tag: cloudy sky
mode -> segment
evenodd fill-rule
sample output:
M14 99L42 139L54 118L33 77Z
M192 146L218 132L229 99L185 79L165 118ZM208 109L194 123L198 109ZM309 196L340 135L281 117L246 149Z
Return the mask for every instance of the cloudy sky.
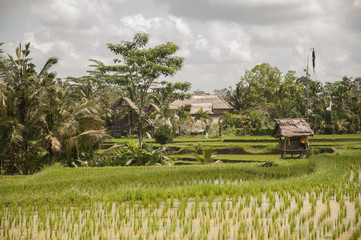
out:
M290 70L295 70L298 76L303 75L310 49L316 48L316 74L311 77L322 82L341 80L343 76L356 77L361 76L361 0L186 0L0 0L0 42L6 42L2 50L14 56L14 50L19 43L31 42L32 57L39 67L50 57L58 57L60 61L54 69L60 77L72 76L76 77L85 75L91 58L110 63L114 56L106 47L106 43L118 43L123 40L131 40L134 34L140 32L150 33L150 46L170 41L180 46L179 54L186 59L184 67L175 77L166 80L179 81L190 81L193 85L193 90L199 89L212 92L213 90L235 85L246 70L258 64L266 62L277 67L284 73Z

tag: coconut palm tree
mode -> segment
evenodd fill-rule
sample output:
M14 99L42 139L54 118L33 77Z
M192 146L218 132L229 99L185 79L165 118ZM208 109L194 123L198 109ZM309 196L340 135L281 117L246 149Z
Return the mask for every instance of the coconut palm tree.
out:
M196 121L200 120L201 121L203 125L207 127L209 124L212 118L207 112L208 111L204 111L202 107L196 112L194 119Z
M6 159L5 166L8 174L19 173L32 173L45 164L49 164L49 156L53 162L62 159L77 156L95 146L96 143L106 135L102 127L103 122L99 118L94 102L87 100L78 100L73 93L76 87L65 84L60 80L55 78L56 74L49 71L52 66L57 63L57 58L49 58L39 72L36 72L35 67L30 58L30 43L26 43L24 50L20 44L16 51L16 58L10 56L6 59L0 59L0 135L1 133L0 144L6 151L1 151L2 159Z
M240 110L245 107L244 106L243 102L246 94L247 94L246 89L243 82L241 81L237 83L235 89L232 89L232 88L227 91L227 97L226 99L229 104L236 110Z
M39 73L35 72L35 65L31 62L30 53L30 43L26 43L24 50L20 43L16 50L16 58L9 55L7 59L0 59L0 75L3 86L1 89L1 112L0 119L4 120L7 124L3 124L1 130L3 134L8 134L8 136L3 136L1 144L5 146L7 139L20 139L12 137L17 130L16 135L21 135L21 146L15 145L12 147L19 146L12 149L17 153L16 163L10 163L12 167L10 173L15 173L15 171L26 173L30 173L34 171L34 163L39 152L37 144L42 123L42 117L38 107L41 97L43 88L48 84L46 83L55 77L55 73L48 73L48 70L57 62L57 58L49 58ZM12 159L12 153L8 156ZM9 123L11 118L12 124Z
M104 121L101 119L95 102L84 98L78 102L72 98L70 92L76 91L76 87L58 82L57 85L47 89L47 100L42 103L42 108L45 115L45 128L42 140L50 158L52 163L61 160L68 165L73 165L82 158L80 156L86 152L91 153L100 141L109 136L106 133L104 127Z

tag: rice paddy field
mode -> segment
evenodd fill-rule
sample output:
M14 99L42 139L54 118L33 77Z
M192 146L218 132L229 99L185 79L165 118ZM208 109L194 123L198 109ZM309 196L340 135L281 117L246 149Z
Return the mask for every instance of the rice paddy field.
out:
M170 145L169 157L173 160L171 166L79 168L62 168L56 165L31 176L5 176L0 187L0 239L361 239L361 183L361 135L338 135L334 144L332 136L317 136L312 140L313 154L310 158L293 158L281 159L277 150L278 144L274 139L261 137L204 138L200 136L189 138L180 138ZM200 165L191 154L200 148L213 147L216 158L224 163ZM130 139L111 139L104 143L104 149L98 154L106 154L106 148L112 145L124 143ZM269 167L263 167L265 162L273 162Z

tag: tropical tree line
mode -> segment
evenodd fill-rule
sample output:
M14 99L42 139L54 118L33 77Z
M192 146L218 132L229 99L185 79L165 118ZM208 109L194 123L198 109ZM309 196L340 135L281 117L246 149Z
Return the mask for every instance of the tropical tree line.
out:
M309 78L296 76L294 71L289 71L283 75L277 67L273 67L266 63L255 66L252 70L247 70L235 87L230 87L227 89L221 89L216 91L226 99L235 110L231 113L225 115L223 123L225 127L238 129L240 134L270 134L274 125L274 119L281 118L304 118L308 116L308 121L312 129L318 134L331 134L333 127L336 133L355 133L360 131L361 124L360 120L361 116L361 78L354 78L344 77L341 81L323 83Z
M121 96L129 97L138 107L136 126L140 149L142 149L142 139L146 131L168 124L176 134L181 126L190 125L196 120L201 120L205 126L210 124L209 115L201 109L192 119L189 112L190 106L185 106L173 111L169 106L175 100L190 97L191 84L187 82L177 82L159 81L160 78L174 76L183 66L184 59L175 55L180 47L170 42L148 48L149 34L136 34L131 41L122 41L118 44L107 44L108 49L115 54L114 64L108 65L95 59L90 59L90 68L87 75L79 78L69 77L65 79L57 78L55 72L50 70L59 60L50 57L40 69L35 66L30 55L30 43L16 47L15 56L3 54L0 47L0 155L2 168L6 174L32 174L47 165L59 162L67 166L81 166L93 159L100 142L109 136L114 117L110 107ZM288 118L309 116L309 122L316 133L331 133L333 126L337 133L354 133L360 130L361 96L360 98L361 79L344 77L341 81L323 84L317 81L296 76L294 70L283 74L276 68L264 63L246 71L236 86L215 91L234 107L234 111L223 116L222 127L233 131L237 134L270 134L276 118ZM159 111L148 113L145 108L152 102L159 107Z

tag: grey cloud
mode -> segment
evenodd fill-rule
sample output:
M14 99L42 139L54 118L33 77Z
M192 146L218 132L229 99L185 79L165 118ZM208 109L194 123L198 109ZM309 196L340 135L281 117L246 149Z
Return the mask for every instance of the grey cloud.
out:
M177 16L194 19L201 21L215 20L230 21L236 22L242 24L249 24L262 25L279 24L288 21L297 21L309 17L313 17L313 12L300 9L298 4L291 2L287 4L278 4L276 3L272 4L256 5L242 4L242 1L238 4L226 4L221 1L217 2L211 2L208 0L185 0L181 1L175 0L156 0L163 4L167 5L171 13Z

